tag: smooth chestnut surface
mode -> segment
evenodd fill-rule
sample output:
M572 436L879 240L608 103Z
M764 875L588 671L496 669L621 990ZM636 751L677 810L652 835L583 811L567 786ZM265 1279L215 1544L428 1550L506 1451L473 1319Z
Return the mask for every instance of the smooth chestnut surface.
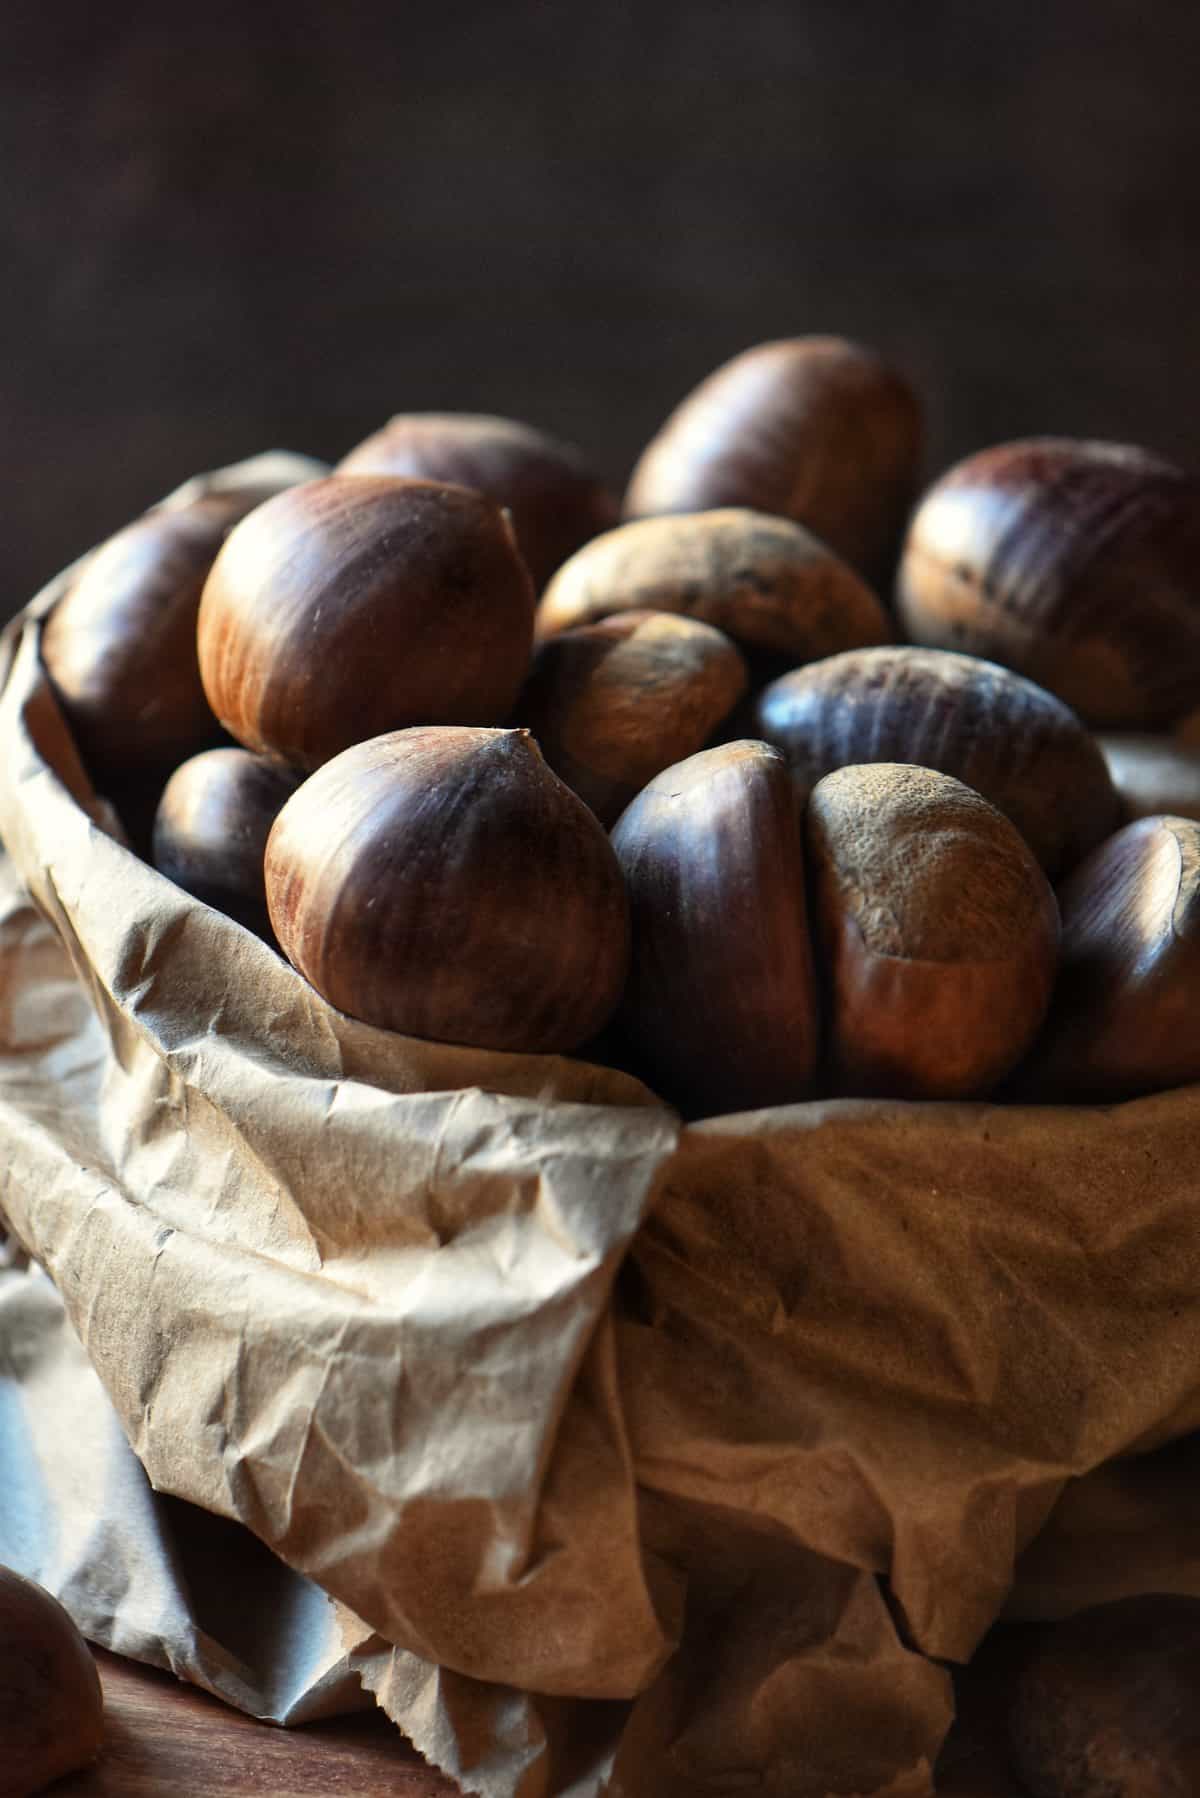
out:
M155 868L189 893L263 935L268 930L264 862L267 839L279 809L299 784L301 775L238 747L222 747L191 757L170 775L159 799L153 823L151 857Z
M899 645L847 652L794 671L769 685L758 698L754 720L762 737L783 750L802 793L834 769L854 763L910 762L949 773L977 790L1014 822L1053 881L1124 821L1104 758L1093 736L1062 701L1012 671L964 654Z
M1049 1094L1111 1099L1200 1080L1200 823L1184 817L1158 816L1134 820L1096 849L1058 889L1063 931L1060 975L1052 1009L1028 1079Z
M1200 746L1178 742L1160 733L1099 733L1097 738L1127 820L1166 813L1200 819Z
M594 539L560 568L540 599L534 628L540 639L627 609L666 611L688 615L721 629L772 673L851 647L888 641L893 633L882 605L861 577L809 531L794 522L744 508L730 507L682 516L656 517L633 521Z
M527 669L532 640L534 590L505 514L488 498L462 487L388 477L331 476L294 487L259 506L230 533L204 586L197 632L200 671L210 705L232 736L247 749L311 770L355 741L418 723L496 724L506 717Z
M907 635L915 642L966 651L1008 664L1064 698L1090 725L1120 730L1157 730L1200 703L1200 479L1137 447L1062 438L1043 438L998 445L960 462L929 489L911 520L897 577L896 608Z
M102 1749L104 1730L102 1689L94 1660L78 1628L61 1604L39 1585L8 1568L0 1566L0 1798L26 1798L67 1773L91 1764Z
M696 620L667 613L637 611L622 613L550 638L536 646L529 676L514 709L515 720L531 729L549 766L582 797L605 825L611 827L627 804L656 773L701 749L743 696L748 680L746 665L735 645L720 631Z
M1194 1798L1200 1790L1200 1598L1162 1592L1126 1598L1088 1608L1048 1628L1020 1672L1009 1709L1007 1731L1013 1768L1032 1798Z
M587 806L547 767L528 731L442 726L389 733L349 748L308 778L282 808L268 839L265 867L270 921L287 958L330 1004L364 1021L415 1036L492 1049L532 1052L569 1051L597 1033L616 1007L629 961L628 907L621 873L607 835Z
M41 643L42 660L82 756L94 776L105 781L156 767L166 769L221 738L221 730L206 697L197 663L196 630L202 587L229 529L246 508L236 494L148 512L111 537L93 553L45 622Z
M936 770L904 764L873 764L842 768L819 781L808 799L806 841L814 898L814 916L825 979L826 1053L834 1091L920 1099L959 1098L985 1094L1016 1064L1033 1040L1049 1002L1057 960L1059 921L1053 891L1028 846L1008 819L970 787Z
M501 417L461 413L401 413L346 454L336 472L392 475L454 483L476 489L510 511L520 548L538 590L581 543L618 522L620 504L578 449L524 423Z
M818 1018L798 806L783 757L763 743L740 741L705 750L656 776L624 812L611 836L629 891L632 922L632 970L616 1023L637 1069L663 1096L694 1116L786 1103L809 1096L817 1052Z
M899 372L874 351L841 338L812 336L776 341L750 348L715 370L681 402L643 452L634 470L623 504L627 518L742 505L797 520L874 582L889 576L907 510L919 478L922 437L921 409L913 388Z

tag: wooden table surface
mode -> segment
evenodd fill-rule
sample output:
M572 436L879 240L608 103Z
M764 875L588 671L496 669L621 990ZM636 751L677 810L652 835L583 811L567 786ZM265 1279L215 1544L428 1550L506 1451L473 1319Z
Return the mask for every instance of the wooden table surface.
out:
M430 1798L463 1798L457 1784L431 1768L378 1711L289 1731L259 1722L162 1673L96 1650L106 1701L106 1741L101 1757L91 1769L66 1777L51 1788L54 1798L249 1798ZM959 1729L948 1745L938 1786L939 1798L1022 1798L1007 1776L997 1744L995 1708L985 1688L963 1692L967 1730Z

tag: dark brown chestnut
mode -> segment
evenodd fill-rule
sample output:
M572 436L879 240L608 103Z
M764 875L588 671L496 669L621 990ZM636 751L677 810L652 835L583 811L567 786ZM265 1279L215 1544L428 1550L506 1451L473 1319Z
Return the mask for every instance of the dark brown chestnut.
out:
M221 729L206 699L197 663L196 631L202 586L230 527L246 510L238 496L216 496L184 507L155 509L135 520L94 551L47 618L40 643L43 663L88 771L101 784L168 768L221 738Z
M1195 1798L1200 1789L1200 1598L1159 1592L1094 1605L1048 1628L1018 1674L1008 1712L1008 1740L1013 1767L1031 1798Z
M725 634L696 620L667 613L633 610L563 632L536 646L530 674L514 709L515 720L531 729L549 766L584 800L606 826L611 826L639 790L659 771L701 749L737 704L748 686L744 658Z
M510 512L518 543L539 592L555 569L589 538L618 522L619 502L577 448L533 427L507 418L463 413L409 413L398 415L347 453L337 467L339 473L382 474L453 483L480 491Z
M809 1096L817 1052L818 1018L798 806L783 757L765 744L742 740L700 752L655 776L624 812L611 837L628 886L632 921L632 959L629 983L616 1021L635 1069L669 1100L694 1115L783 1104Z
M266 902L264 860L267 838L279 809L299 784L301 775L238 747L220 747L187 759L169 778L158 801L153 825L151 854L155 868L186 891L263 936L270 935Z
M260 505L231 532L205 584L198 619L199 664L209 704L233 737L248 749L311 770L353 742L418 723L496 724L506 717L528 667L535 593L506 516L492 501L467 488L387 477L331 476L292 488Z
M724 508L702 513L649 518L631 522L594 539L561 567L540 600L534 626L539 639L628 609L666 611L687 615L719 628L740 645L763 680L786 669L844 649L888 641L893 633L881 604L860 576L807 530L792 521L741 508Z
M1200 703L1200 480L1141 448L1066 438L1044 438L1003 444L973 455L944 474L926 493L911 520L897 578L897 610L913 642L961 650L1009 665L1059 695L1093 727L1133 731L1159 729Z
M1063 930L1061 965L1053 1006L1025 1079L1040 1095L1111 1100L1200 1080L1200 823L1185 817L1157 816L1132 821L1093 851L1058 888Z
M1011 1070L1032 1042L1049 1002L1057 958L1059 922L1053 891L1024 839L1005 816L964 783L927 767L880 763L842 768L818 782L807 801L806 842L826 993L827 1059L834 1091L920 1099L975 1097L988 1092Z
M272 929L289 960L332 1005L367 1022L415 1036L492 1049L532 1052L569 1051L597 1033L617 1006L628 964L628 908L621 872L606 833L588 807L547 767L528 731L444 726L388 733L345 750L306 780L283 806L269 835L265 866Z
M0 1567L0 1798L26 1798L67 1773L90 1765L102 1750L104 1732L103 1691L93 1657L76 1624L61 1604L44 1588L7 1567Z
M889 578L898 541L919 474L922 428L919 402L909 382L877 352L840 338L809 336L766 343L744 351L704 379L673 412L638 460L625 497L626 517L740 505L796 519L875 583Z
M902 645L847 652L796 670L772 683L759 697L755 722L763 738L781 748L803 793L830 771L855 762L910 762L947 772L977 790L1016 824L1053 881L1120 824L1122 815L1104 758L1093 737L1063 702L1010 670L966 655Z

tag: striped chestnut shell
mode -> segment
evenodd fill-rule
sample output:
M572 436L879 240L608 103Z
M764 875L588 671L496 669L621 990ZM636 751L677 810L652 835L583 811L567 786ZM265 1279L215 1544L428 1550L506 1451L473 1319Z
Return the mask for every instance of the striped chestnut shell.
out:
M1139 447L1063 438L1044 438L998 445L957 464L928 490L911 519L898 573L895 604L906 634L916 643L965 651L1009 665L1060 696L1094 728L1159 730L1200 703L1200 480Z
M800 790L807 794L823 776L845 765L884 762L919 764L956 777L983 795L1015 824L1052 880L1065 871L1121 823L1122 813L1103 754L1090 732L1064 702L1011 670L975 657L901 644L850 651L795 670L769 685L759 697L755 714L759 734L784 752Z

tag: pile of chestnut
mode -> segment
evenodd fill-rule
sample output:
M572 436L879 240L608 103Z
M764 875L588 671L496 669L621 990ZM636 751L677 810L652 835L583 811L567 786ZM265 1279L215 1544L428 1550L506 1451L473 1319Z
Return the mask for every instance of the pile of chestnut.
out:
M757 346L720 368L681 403L640 457L621 505L574 449L512 421L463 415L402 414L349 453L332 473L275 491L237 490L150 511L91 554L44 625L42 658L94 782L120 806L149 783L156 809L145 849L166 876L265 935L331 1004L376 1026L487 1049L577 1053L619 1061L693 1116L834 1094L1108 1100L1200 1079L1200 481L1144 450L1062 438L1029 439L974 454L919 495L922 420L913 388L876 353L836 338L802 338Z

